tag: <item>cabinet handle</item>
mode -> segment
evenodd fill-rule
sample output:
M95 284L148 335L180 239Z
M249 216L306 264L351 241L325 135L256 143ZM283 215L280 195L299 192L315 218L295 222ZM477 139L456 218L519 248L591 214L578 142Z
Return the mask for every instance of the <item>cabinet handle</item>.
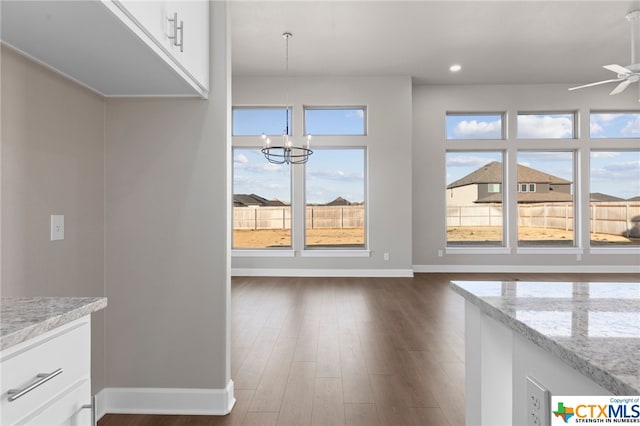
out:
M181 19L180 24L177 28L180 32L180 42L175 45L180 47L180 52L183 52L184 31L184 25L182 20Z
M183 52L183 20L178 25L177 12L174 11L173 18L167 18L169 22L172 22L173 26L173 34L166 37L173 41L174 46L180 47L180 52ZM178 32L180 32L180 42L178 42Z
M80 408L81 410L86 409L90 409L91 411L91 426L95 426L96 424L96 419L95 400L95 396L92 396L90 404L86 404L81 406Z
M22 389L10 389L7 393L9 394L8 401L12 402L16 400L38 387L57 376L63 372L63 368L58 368L58 369L50 373L38 374L36 377L40 378L26 387Z

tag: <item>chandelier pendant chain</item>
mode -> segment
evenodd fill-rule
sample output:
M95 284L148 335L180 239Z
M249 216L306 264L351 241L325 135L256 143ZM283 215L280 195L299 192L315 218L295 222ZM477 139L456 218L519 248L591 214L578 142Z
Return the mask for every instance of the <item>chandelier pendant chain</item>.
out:
M285 40L285 128L282 137L282 142L281 146L272 146L269 138L263 133L262 137L264 145L261 151L269 162L275 164L303 164L307 162L309 157L313 152L309 147L311 135L307 135L306 142L306 146L294 146L290 138L289 101L289 40L293 35L289 32L284 32L282 35Z

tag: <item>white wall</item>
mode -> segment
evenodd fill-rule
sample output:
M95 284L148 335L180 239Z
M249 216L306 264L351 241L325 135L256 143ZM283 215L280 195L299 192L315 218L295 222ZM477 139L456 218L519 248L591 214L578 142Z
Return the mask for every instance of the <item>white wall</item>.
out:
M2 195L2 239L1 292L4 297L65 296L104 296L104 99L92 92L37 64L3 45L1 49ZM101 388L104 382L104 323L103 310L92 315L92 374L94 391ZM50 241L50 214L63 214L65 218L65 238L61 241Z
M209 100L175 99L108 99L106 105L106 283L109 306L107 313L106 358L107 387L224 389L230 380L229 349L229 310L230 294L228 245L230 197L227 190L228 168L231 163L228 136L230 117L230 74L229 45L226 33L226 6L224 2L211 2L211 95Z
M438 256L440 250L445 251L446 241L445 214L445 152L447 147L460 148L470 146L458 141L445 141L445 116L447 111L462 112L506 112L514 118L518 111L580 111L588 114L589 110L638 110L637 90L633 89L616 96L608 96L611 87L597 87L569 93L567 85L497 85L492 86L418 86L413 89L413 226L413 263L417 272L440 271L533 271L542 272L575 271L630 272L639 270L640 256L637 250L633 253L595 254L586 249L579 261L576 253L563 253L547 250L538 254L518 254L515 249L506 254L446 254ZM581 138L568 141L536 141L536 149L557 149L561 146L577 151L579 156L575 166L584 183L589 181L588 149L596 146L614 149L638 149L638 140L593 141L588 139L589 120L579 122ZM510 141L481 141L475 148L501 150L513 154L524 142L515 140L515 126L508 126ZM579 214L588 219L588 186L577 187ZM513 228L509 238L510 247L517 247L517 234ZM582 222L582 235L588 235L588 220ZM515 164L509 164L511 176L515 174ZM511 220L515 223L515 211L511 211Z
M349 257L313 258L301 257L299 252L295 257L233 257L232 264L234 273L273 274L358 274L369 275L410 273L412 263L411 250L412 181L411 174L411 80L407 77L321 77L315 78L289 78L289 100L293 107L293 121L294 137L302 138L302 106L352 106L363 105L367 107L368 135L364 137L314 137L312 144L316 147L352 146L356 144L364 144L367 148L368 193L369 223L368 247L371 251L371 257ZM233 104L240 106L260 106L285 105L284 79L234 76L233 85ZM261 147L259 138L235 137L233 144L239 147ZM294 194L302 200L303 188L293 187ZM302 247L302 230L299 228L296 237ZM302 166L294 166L294 173L302 173ZM382 257L385 252L390 254L390 261L384 261Z

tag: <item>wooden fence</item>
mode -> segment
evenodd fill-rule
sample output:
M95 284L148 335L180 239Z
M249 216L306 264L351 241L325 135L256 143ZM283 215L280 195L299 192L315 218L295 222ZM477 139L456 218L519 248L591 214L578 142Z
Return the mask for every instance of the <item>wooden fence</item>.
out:
M281 207L233 207L233 229L238 230L281 229L291 229L291 206L283 206ZM355 205L351 206L306 206L306 228L363 228L365 223L365 211L363 205Z
M640 201L632 202L590 202L590 227L592 233L597 233L632 236L640 237ZM525 227L572 230L574 225L573 208L572 203L533 203L533 204L518 204L518 225ZM502 204L469 204L463 205L447 206L447 227L463 226L467 227L480 226L502 226Z

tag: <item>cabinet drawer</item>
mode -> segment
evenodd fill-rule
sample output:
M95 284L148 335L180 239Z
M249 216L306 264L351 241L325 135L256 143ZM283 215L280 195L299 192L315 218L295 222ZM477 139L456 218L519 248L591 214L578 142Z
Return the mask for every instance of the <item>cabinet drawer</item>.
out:
M90 394L90 381L85 379L74 386L58 398L56 398L55 403L45 407L40 411L24 422L20 422L20 426L51 426L55 425L66 426L91 426L91 409L82 407L91 403Z
M90 324L88 316L44 334L37 338L3 352L0 358L0 375L2 379L0 386L0 425L12 425L26 419L66 392L85 379L90 384ZM38 374L48 374L62 368L62 372L13 401L9 401L9 390L22 390L39 380ZM90 389L85 398L88 404L90 396Z

